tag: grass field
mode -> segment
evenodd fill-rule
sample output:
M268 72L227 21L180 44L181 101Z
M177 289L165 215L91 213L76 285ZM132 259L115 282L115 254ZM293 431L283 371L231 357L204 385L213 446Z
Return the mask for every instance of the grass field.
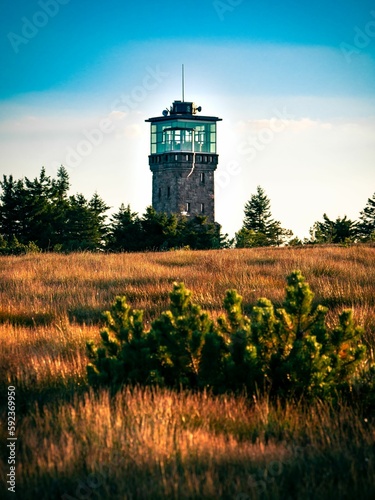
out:
M126 295L131 306L145 310L145 322L150 323L167 305L173 281L183 281L194 294L194 300L215 317L221 312L224 292L235 287L244 298L245 309L249 311L259 297L264 296L279 304L283 301L286 276L294 269L301 269L315 295L315 301L330 308L328 320L334 324L343 308L353 308L356 323L364 327L368 353L375 355L375 248L370 246L323 247L202 251L110 255L85 253L68 255L42 254L0 258L0 343L1 421L0 428L2 489L8 472L6 440L6 394L8 385L16 386L17 444L16 497L21 499L94 498L108 499L221 498L244 500L248 498L304 498L375 499L375 418L344 402L335 407L319 402L308 407L302 403L269 402L266 396L240 397L179 393L163 389L126 388L113 399L104 390L95 394L87 387L85 343L88 339L99 340L100 312L109 308L116 295Z

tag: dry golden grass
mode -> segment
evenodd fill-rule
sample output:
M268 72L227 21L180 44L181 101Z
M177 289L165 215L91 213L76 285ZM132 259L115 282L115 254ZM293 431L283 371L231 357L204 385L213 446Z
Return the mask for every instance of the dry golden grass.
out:
M369 347L375 349L375 247L355 246L349 248L327 247L155 253L110 255L85 253L69 255L44 254L0 258L0 385L3 394L9 384L16 386L19 442L17 468L17 482L21 499L62 498L65 492L75 498L238 498L328 498L334 494L339 498L373 498L375 481L374 422L355 409L342 406L334 411L329 405L317 405L308 409L294 404L272 405L264 398L255 403L244 398L220 397L146 389L126 389L112 401L105 390L97 395L87 391L85 342L89 339L99 340L100 313L109 307L117 294L125 295L133 307L144 309L146 322L150 322L167 307L173 281L183 281L194 293L195 300L215 316L221 312L225 289L235 288L243 295L246 311L263 295L280 304L284 298L285 278L293 269L301 269L315 294L315 300L330 307L329 322L344 308L353 308L356 322L363 326ZM5 443L6 431L4 425L0 429L0 442ZM5 411L1 409L1 423L5 422Z
M35 412L24 419L19 429L23 441L18 453L20 486L26 498L63 498L64 493L80 498L77 491L85 492L86 497L115 499L132 498L326 498L333 493L340 493L339 498L354 498L345 495L346 489L350 495L356 492L369 495L358 498L369 498L374 491L372 481L375 476L374 451L375 425L359 419L355 411L344 406L333 414L329 405L318 404L308 409L294 405L269 405L266 398L252 405L246 398L214 397L203 394L176 393L168 390L135 388L125 390L112 399L106 390L96 395L91 392L71 403ZM315 495L310 496L312 487Z
M66 255L46 254L37 254L20 257L0 257L2 317L24 314L30 317L34 314L49 314L55 317L85 306L94 310L111 301L114 295L120 293L125 294L139 306L155 305L153 299L165 299L170 289L170 283L175 280L181 280L196 293L202 304L212 308L220 308L223 294L227 288L234 287L250 301L265 295L274 301L282 299L286 274L297 268L301 270L318 296L338 301L348 300L358 302L373 298L375 247L355 246L350 248L334 247L285 248L281 249L272 248L214 251L179 251L163 253L123 254L92 254L86 253Z
M198 303L215 314L221 311L224 294L228 288L235 288L244 298L245 307L250 308L258 298L264 296L279 303L283 300L286 276L294 269L300 269L306 278L315 294L316 301L330 306L332 319L345 307L353 308L357 319L369 333L368 340L375 335L375 264L375 247L365 246L355 246L347 248L339 247L274 248L215 251L179 251L163 253L123 254L92 254L86 253L66 255L46 254L37 254L20 257L0 257L0 321L31 326L46 325L62 320L82 324L98 323L102 310L109 308L115 296L119 294L126 296L133 307L144 309L147 322L166 308L173 281L184 281L187 287L193 290L195 299Z

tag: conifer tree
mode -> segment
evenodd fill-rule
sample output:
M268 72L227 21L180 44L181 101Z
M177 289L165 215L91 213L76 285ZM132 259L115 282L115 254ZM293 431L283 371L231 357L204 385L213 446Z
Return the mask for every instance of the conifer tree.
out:
M316 221L310 231L312 237L311 242L314 243L342 243L346 241L355 241L356 231L355 223L345 216L343 218L339 217L335 220L330 220L326 214L323 214L323 221Z
M25 188L23 180L14 180L11 174L8 178L5 174L0 185L2 191L0 197L0 230L2 235L6 241L10 241L13 238L17 238L17 240L23 241L23 231L25 223L25 212L24 208L25 198Z
M116 297L111 309L103 314L106 327L100 332L102 344L99 348L91 341L87 343L88 354L91 361L87 367L87 371L89 383L95 387L103 385L108 385L115 389L119 388L125 383L146 383L151 380L150 375L152 368L152 361L146 335L143 326L143 311L132 309L127 303L125 297Z
M357 233L360 239L363 241L375 240L375 192L372 197L373 198L369 198L365 207L360 213L359 220L357 226Z
M169 215L162 212L158 212L151 206L147 208L145 213L141 219L141 227L145 236L144 247L145 250L165 250L175 246L177 231L177 217L173 214Z
M68 192L70 187L69 174L63 165L61 165L57 172L57 178L52 180L53 219L53 236L51 244L53 250L58 250L63 248L66 243L67 230L66 225L69 207L69 203Z
M43 166L38 177L32 180L25 178L25 218L26 222L23 232L23 237L24 243L34 241L40 248L48 250L53 248L55 241L54 223L56 214L53 197L54 191L53 184L50 176L47 176Z
M63 242L64 233L63 229L66 219L66 213L68 205L67 194L69 187L69 180L68 175L64 167L60 167L55 180L48 176L43 167L38 177L32 180L27 178L14 181L12 176L6 177L0 185L2 192L0 198L0 229L5 239L9 241L15 237L20 245L27 245L31 242L35 242L42 250L51 250Z
M156 383L172 387L209 388L215 392L236 391L246 390L248 394L266 390L269 395L278 397L335 398L338 390L349 391L354 383L362 382L370 393L370 402L373 382L365 382L373 374L374 366L370 359L365 358L366 349L361 340L363 330L354 324L351 310L340 313L338 327L331 329L326 322L327 308L313 305L313 294L300 271L294 271L288 276L285 300L282 308L276 308L267 298L260 298L248 317L244 314L241 296L234 290L227 291L224 302L225 315L221 316L216 323L192 299L192 295L182 283L174 284L170 297L170 308L154 321L149 332L144 331L141 311L132 310L123 297L117 297L111 312L105 313L107 328L101 332L102 345L97 347L92 343L87 344L91 363L88 367L89 382L94 385L111 385L117 387L124 383Z
M268 231L275 221L271 218L270 201L262 188L258 185L256 194L252 195L250 199L246 204L244 209L245 215L243 223L243 228L267 235Z
M145 236L142 230L141 223L137 213L132 211L129 204L126 208L124 204L121 204L120 209L116 213L111 216L108 233L107 249L117 252L120 251L127 251L131 252L136 251L140 251L144 248Z
M201 250L206 249L219 249L228 246L227 235L221 235L221 226L217 223L210 222L206 216L197 215L184 221L181 217L179 223L181 246L188 246L193 249Z
M170 294L170 309L162 314L152 323L152 334L158 344L158 358L160 365L160 375L167 385L178 387L182 385L186 387L199 387L199 370L201 365L202 351L206 335L213 331L213 323L206 312L202 311L199 305L192 303L192 293L186 289L183 283L175 283Z
M246 203L244 211L245 215L242 228L236 235L236 248L264 246L278 246L284 242L286 238L292 236L292 231L281 228L281 223L272 219L270 208L270 201L262 188L258 185L257 193L251 196L250 200Z
M108 208L96 193L89 202L82 194L77 194L69 197L69 206L67 212L67 216L63 249L68 251L87 250L93 251L101 249L104 244L103 239L105 235L104 217L104 213Z

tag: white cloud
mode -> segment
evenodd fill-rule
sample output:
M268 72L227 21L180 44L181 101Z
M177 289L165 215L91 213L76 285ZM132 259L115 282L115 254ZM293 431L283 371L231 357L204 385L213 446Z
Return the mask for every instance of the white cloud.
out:
M138 124L130 124L132 125L128 125L125 129L125 136L130 137L136 137L142 135L142 131L140 125Z

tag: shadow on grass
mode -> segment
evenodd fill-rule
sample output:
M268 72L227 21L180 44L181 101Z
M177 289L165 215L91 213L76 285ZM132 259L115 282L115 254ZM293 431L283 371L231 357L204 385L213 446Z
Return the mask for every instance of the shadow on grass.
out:
M14 326L23 326L30 327L43 326L47 326L51 324L56 319L52 313L37 313L33 314L23 313L14 313L10 312L0 311L0 323L8 323Z
M131 456L114 450L107 450L106 458L89 470L86 466L84 458L71 465L71 470L57 474L53 470L46 472L27 470L24 477L18 477L17 488L21 499L26 500L60 498L67 500L82 498L95 498L116 500L133 498L146 499L232 499L239 500L262 499L285 499L330 500L334 498L345 500L375 498L374 465L374 451L362 446L345 452L341 450L313 450L294 453L287 459L275 459L268 461L263 457L255 457L249 460L230 458L207 458L195 456L182 458L178 454L164 461L156 462L135 463ZM353 470L353 463L357 464Z
M103 307L97 307L79 306L69 309L67 312L69 320L72 323L90 325L94 325L98 324L102 321L103 317L102 318L103 312Z

